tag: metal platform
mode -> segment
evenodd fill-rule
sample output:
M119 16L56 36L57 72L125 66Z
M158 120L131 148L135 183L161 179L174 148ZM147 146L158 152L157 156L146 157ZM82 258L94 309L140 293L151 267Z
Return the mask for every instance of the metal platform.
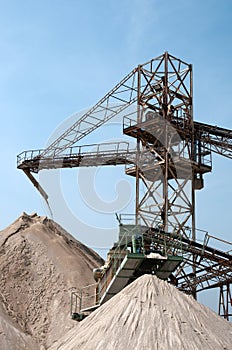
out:
M112 271L112 267L109 267L105 274L105 278L100 281L98 287L96 284L96 290L98 290L100 295L100 299L98 303L94 305L86 307L83 305L84 307L80 309L80 313L88 312L93 311L98 307L103 304L110 299L119 292L131 282L141 276L145 274L153 274L157 275L160 279L167 279L172 273L180 264L183 260L183 256L161 256L160 254L156 254L157 258L153 258L143 254L137 253L128 253L124 258L122 262L110 282L105 289L105 284L108 279L107 276L111 275ZM102 290L105 291L101 294Z

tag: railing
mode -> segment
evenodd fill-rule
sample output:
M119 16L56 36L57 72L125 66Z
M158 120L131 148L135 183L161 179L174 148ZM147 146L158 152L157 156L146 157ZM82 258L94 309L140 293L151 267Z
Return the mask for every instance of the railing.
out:
M71 297L70 312L71 316L78 313L80 309L81 305L81 297L80 293L79 293L76 291L72 291L71 293Z
M204 143L203 141L197 140L195 141L198 142L195 146L195 152L194 161L199 165L204 165L210 168L212 168L212 155L211 150L209 145ZM189 150L185 148L185 141L183 141L180 136L179 138L179 142L176 143L176 139L173 146L173 148L172 157L181 158L183 158L187 160L190 160ZM126 117L124 117L123 122L123 129L126 129L137 125L137 120ZM177 123L183 122L183 118L180 118L180 120L175 119ZM148 133L149 132L149 128L147 127L146 129ZM152 157L150 161L153 161ZM176 130L177 136L178 134ZM143 155L143 151L141 154Z
M17 157L17 166L21 165L23 162L27 161L31 161L33 159L39 159L40 156L43 151L43 149L38 149L40 150L30 150L21 152Z
M98 283L94 283L94 284L89 285L82 288L79 295L79 301L80 299L79 308L79 312L80 314L83 309L87 310L87 309L97 305L98 303L98 294L99 296L98 289Z
M95 156L100 155L114 154L115 155L122 153L128 154L129 150L129 142L120 141L122 142L107 143L87 145L78 146L70 147L63 153L54 157L42 158L41 155L43 153L44 149L35 150L31 150L25 151L21 153L17 156L17 166L20 166L23 162L28 161L46 161L46 159L60 160L66 157L71 158L75 158L79 156L83 156L82 157L91 155Z
M128 127L135 126L137 124L137 120L136 118L132 119L128 117L125 116L123 119L123 129L130 128Z
M194 232L195 242L199 243L202 247L202 252L209 244L213 248L218 249L231 255L232 249L232 242L230 242L209 234L206 230L196 228ZM128 227L128 230L132 230L132 227L137 231L132 234L136 234L140 231L143 235L147 231L149 231L149 227L142 225L142 221L141 218L138 218L138 226L135 225L136 215L134 214L127 214L125 213L117 215L118 220L120 224L120 230L123 230L123 228ZM181 232L179 226L169 222L171 230L165 233L167 236L170 235L177 236L181 241L183 237L192 241L193 239L193 231L191 227L186 225L182 227ZM162 234L164 233L163 229L163 221L155 220L152 225L153 229ZM147 220L149 221L150 217L148 215Z
M206 231L203 243L203 247L206 246L217 247L218 250L225 252L229 255L232 255L232 242L230 242L226 240L216 237L212 235L209 235ZM215 242L216 240L216 243L211 243L214 242ZM210 245L209 243L210 241Z

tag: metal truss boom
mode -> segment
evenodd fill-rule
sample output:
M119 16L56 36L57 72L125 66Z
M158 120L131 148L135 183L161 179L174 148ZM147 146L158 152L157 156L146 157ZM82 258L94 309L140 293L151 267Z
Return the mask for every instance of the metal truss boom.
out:
M159 229L150 228L152 229L148 230L148 234L152 237L153 241L157 242L163 246L167 247L179 247L183 254L183 262L175 273L174 272L177 287L190 295L195 287L197 292L208 289L215 288L226 283L232 283L232 257L231 253L232 243L226 241L227 247L227 251L221 250L209 244L208 233L202 243L202 241L193 240L188 237L173 233L169 234ZM195 273L192 273L188 268L194 264L196 267ZM221 241L217 237L209 236L212 238ZM192 254L196 257L195 261L192 260Z
M42 152L42 157L54 157L59 154L60 154L73 145L78 141L101 126L115 116L123 111L137 100L137 82L135 78L136 76L137 68L135 68L119 83L96 104L91 108L69 128L64 132Z
M70 168L77 167L90 167L94 166L135 164L136 160L136 149L129 149L129 142L115 142L111 143L106 143L71 147L66 150L65 154L61 155L57 155L52 157L44 156L43 153L44 150L37 150L25 151L18 155L17 162L17 167L20 169L32 172L37 173L41 170L48 169Z

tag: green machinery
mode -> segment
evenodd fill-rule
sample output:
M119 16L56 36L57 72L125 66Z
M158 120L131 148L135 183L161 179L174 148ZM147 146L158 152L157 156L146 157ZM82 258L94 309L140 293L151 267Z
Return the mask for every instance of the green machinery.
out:
M153 274L162 279L175 283L175 279L172 274L177 268L183 260L182 242L180 237L171 236L165 233L161 227L151 230L144 226L136 225L121 225L119 232L119 240L108 253L108 257L104 266L94 269L94 275L96 283L82 288L79 293L72 291L71 300L71 312L72 318L81 321L87 314L106 302L134 280L144 274Z

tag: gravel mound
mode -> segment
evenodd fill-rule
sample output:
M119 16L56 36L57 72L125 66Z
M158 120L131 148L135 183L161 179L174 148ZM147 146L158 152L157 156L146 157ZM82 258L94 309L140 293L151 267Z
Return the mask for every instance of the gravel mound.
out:
M23 213L13 224L0 232L0 264L1 268L0 283L0 350L9 350L26 349L31 350L46 349L77 324L70 318L70 294L73 287L80 288L88 284L94 283L92 272L93 267L102 265L102 260L96 253L79 242L57 224L46 217L41 217L35 214L29 215Z
M232 324L221 318L215 313L208 308L202 305L189 296L179 291L173 286L151 275L144 275L132 283L85 319L58 342L52 346L49 350L92 350L90 349L99 350L165 350L169 349L182 350L230 350L232 342Z

